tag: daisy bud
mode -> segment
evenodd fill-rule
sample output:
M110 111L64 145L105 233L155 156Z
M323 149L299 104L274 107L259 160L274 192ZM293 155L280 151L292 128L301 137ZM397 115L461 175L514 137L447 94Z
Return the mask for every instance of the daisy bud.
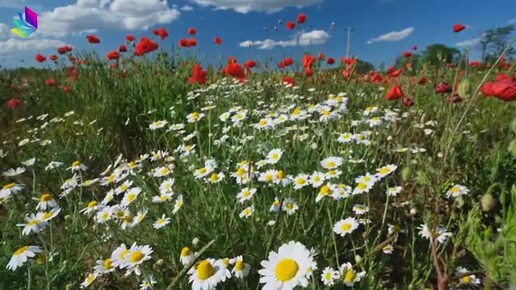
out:
M465 203L463 198L461 197L463 196L460 196L455 199L455 203L456 207L460 209L461 208L463 207L464 203Z
M392 141L393 137L392 139L392 136L388 136L387 139L387 141Z
M362 257L359 255L355 255L355 260L356 264L360 264L362 260Z
M481 201L482 210L486 212L488 212L492 210L496 205L496 201L490 193L487 193L482 196Z
M415 214L416 216L417 212L416 208L411 208L410 210L410 214L414 216Z
M194 246L198 244L199 243L199 239L197 237L193 239L192 242L192 243Z
M411 177L411 168L409 167L404 167L401 172L402 178L404 182L408 181Z

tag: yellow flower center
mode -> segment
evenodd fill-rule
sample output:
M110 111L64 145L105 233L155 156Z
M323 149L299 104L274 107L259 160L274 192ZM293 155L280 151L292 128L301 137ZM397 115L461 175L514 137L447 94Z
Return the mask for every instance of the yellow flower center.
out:
M391 171L386 167L382 167L379 171L380 174L387 174Z
M187 247L183 247L181 251L181 256L185 257L190 255L191 253L190 249Z
M128 163L128 167L132 169L133 168L136 166L135 162L132 161Z
M331 192L331 190L329 186L325 185L321 187L320 194L323 195L329 195Z
M264 178L266 182L268 182L272 181L273 177L273 175L269 173L268 172L265 176L265 178Z
M51 216L52 218L53 213L49 211L48 211L44 213L42 217L43 220L46 220L50 218Z
M322 113L322 115L327 116L331 115L330 114L330 111L328 110L323 110Z
M331 280L332 278L332 273L328 272L324 274L324 279L327 280Z
M131 203L136 198L136 194L132 193L129 193L127 199L128 203Z
M201 280L205 280L211 277L215 273L215 269L211 263L207 260L204 260L198 264L197 269L197 277Z
M344 231L349 231L351 229L352 225L349 223L343 223L341 227L341 230Z
M165 175L169 173L169 169L165 167L164 167L160 169L160 173L161 175Z
M296 184L301 185L305 184L306 182L307 181L303 178L299 178L296 180Z
M282 179L285 178L285 172L283 170L279 170L276 175L276 176L278 179Z
M192 118L193 119L197 119L199 117L199 113L198 112L194 112L191 114Z
M75 161L72 163L72 167L78 167L80 165L80 161Z
M237 260L235 264L234 269L236 271L240 271L244 270L244 265L243 261L239 260Z
M87 206L88 208L92 208L96 206L97 205L97 201L93 200L89 202Z
M125 249L121 251L119 255L119 259L123 260L125 257L130 251L131 250Z
M273 160L275 160L279 159L279 154L275 153L274 152L271 156L272 161Z
M336 163L331 161L327 163L327 167L328 167L332 168L336 166Z
M143 253L139 251L134 251L136 252L131 253L129 259L130 262L134 263L139 262L142 258L143 260L144 255Z
M198 170L200 174L203 174L207 171L206 168L202 167L204 168L201 168Z
M31 220L26 224L29 226L33 226L39 223L39 220L37 219L33 219Z
M249 197L251 195L251 191L250 190L246 190L242 192L242 196L245 197Z
M29 247L27 246L23 246L25 247L22 247L15 251L14 256L18 256L20 255L29 249Z
M472 282L472 278L468 275L469 276L465 276L460 279L461 283L466 284L470 284Z
M275 274L277 279L281 282L285 282L291 280L297 273L299 269L299 267L295 260L286 258L282 260L276 265L275 270Z
M43 202L47 202L53 199L52 195L48 193L44 193L46 194L42 194L40 198L40 201Z
M218 180L218 175L217 173L213 173L210 177L210 181L215 182Z
M456 186L454 186L449 190L453 193L458 193L459 192L459 188Z
M344 276L344 282L346 283L350 283L354 282L356 276L356 272L353 270L347 270Z
M236 173L236 175L240 177L244 176L246 172L244 168L240 167L240 169L239 167Z
M128 185L124 184L122 185L121 185L119 189L120 189L121 192L125 191L126 189L127 191Z
M301 111L299 108L295 108L293 112L291 113L294 115L298 115L302 112Z
M357 186L357 188L361 190L365 190L367 188L367 184L363 183L359 183Z
M86 283L89 284L91 284L95 279L95 275L91 274L89 274L86 279Z
M2 188L5 189L10 189L14 187L15 185L15 183L10 183L6 185Z
M108 270L112 268L112 259L108 258L109 259L104 260L103 265L105 270Z

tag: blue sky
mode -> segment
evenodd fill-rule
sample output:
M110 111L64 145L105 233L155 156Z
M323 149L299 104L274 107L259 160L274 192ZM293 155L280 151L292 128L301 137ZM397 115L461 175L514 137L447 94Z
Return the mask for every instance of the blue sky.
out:
M264 62L271 59L274 63L282 57L291 56L297 57L306 52L316 54L320 52L337 59L346 54L346 34L348 25L353 27L351 38L351 54L375 64L391 64L400 53L416 45L422 50L428 44L441 43L463 49L469 46L473 48L473 58L478 55L474 50L474 41L487 29L516 22L516 16L514 0L473 1L469 0L260 0L253 1L241 0L67 0L61 1L47 0L0 0L0 64L5 67L26 66L41 66L32 59L37 52L46 55L55 53L55 47L62 44L69 44L77 51L96 51L101 55L123 43L125 35L129 33L138 37L149 35L152 28L165 27L170 35L165 41L158 41L161 47L170 49L182 37L188 37L186 30L194 26L197 30L198 48L188 50L182 50L180 54L195 54L203 64L222 64L230 54L242 62L249 58ZM26 5L39 14L39 30L30 37L23 39L10 32L12 17ZM304 25L294 31L287 31L284 26L285 21L296 19L297 14L303 12L309 18ZM101 38L101 44L91 47L84 38L89 31ZM460 33L453 33L450 28L456 23L465 24L468 28ZM212 39L219 35L223 40L222 46L215 46ZM252 47L240 47L251 43Z

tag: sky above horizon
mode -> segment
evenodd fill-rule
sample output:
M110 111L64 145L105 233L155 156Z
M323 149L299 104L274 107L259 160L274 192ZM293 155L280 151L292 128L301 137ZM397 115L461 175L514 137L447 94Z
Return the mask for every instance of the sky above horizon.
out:
M516 23L516 13L514 0L475 1L461 0L449 1L441 0L418 1L414 0L180 0L64 0L60 1L12 0L0 0L0 66L5 67L31 66L42 67L33 59L36 52L45 55L56 54L56 47L66 44L72 46L75 52L95 52L101 56L123 44L126 33L138 37L151 36L151 29L163 27L169 32L169 38L157 41L161 48L176 49L178 38L188 38L187 29L193 26L197 31L198 47L191 49L181 49L178 53L186 56L195 55L203 65L212 64L219 65L225 63L229 55L236 57L240 62L251 59L274 64L280 59L288 56L299 57L306 52L316 55L320 52L336 59L346 55L347 28L352 27L350 54L377 65L383 63L390 65L403 52L416 45L421 49L432 43L440 43L460 49L471 49L473 59L478 58L475 44L482 32L488 29ZM11 32L13 17L24 9L27 5L39 15L39 26L37 31L28 38L22 38ZM286 30L285 23L290 20L295 21L299 12L307 15L307 22L292 30ZM90 45L85 36L90 33L97 35L101 40L100 44ZM464 24L468 28L460 33L452 33L452 26L457 23ZM220 37L223 41L219 47L213 43L214 37Z

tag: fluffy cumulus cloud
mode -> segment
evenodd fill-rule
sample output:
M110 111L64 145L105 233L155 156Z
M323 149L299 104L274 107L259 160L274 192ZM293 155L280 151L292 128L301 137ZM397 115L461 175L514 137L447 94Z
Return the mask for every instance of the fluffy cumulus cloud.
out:
M31 51L32 52L36 50L42 50L50 48L54 48L60 46L65 45L65 43L59 40L51 39L17 39L13 38L5 41L0 41L0 55L3 55L15 52Z
M39 19L39 30L34 34L38 36L63 37L70 34L77 34L87 32L91 33L100 30L145 30L152 26L159 24L168 24L180 17L180 10L169 6L166 0L79 0L75 3L70 5L55 8L51 11L41 13Z
M251 11L255 11L273 13L281 10L287 7L295 7L300 8L322 2L324 0L251 0L253 1L247 0L191 0L200 6L207 7L212 7L223 10L231 9L237 12L242 13L247 13Z
M476 38L475 38L462 41L455 43L455 46L460 47L471 47L476 45L479 44L479 43L482 38L480 37Z
M314 30L312 31L303 33L294 39L290 40L282 40L278 41L270 39L254 41L248 40L240 43L239 46L247 48L251 47L255 47L259 49L272 49L276 47L284 47L301 45L302 46L321 44L325 43L331 37L326 31L320 30Z
M371 39L367 41L367 44L371 44L377 42L384 42L388 41L389 42L398 41L402 40L406 38L411 34L413 33L414 29L414 27L409 27L399 31L392 31L388 33L379 36L375 38Z

